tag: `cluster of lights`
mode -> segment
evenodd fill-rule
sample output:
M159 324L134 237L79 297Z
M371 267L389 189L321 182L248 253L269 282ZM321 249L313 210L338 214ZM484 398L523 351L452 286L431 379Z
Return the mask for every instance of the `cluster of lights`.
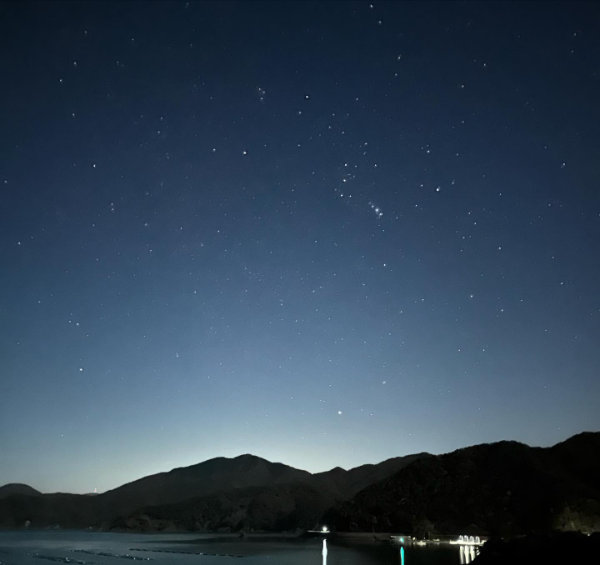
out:
M380 207L371 202L369 202L370 208L374 211L378 218L380 218L383 216L383 212L382 212Z

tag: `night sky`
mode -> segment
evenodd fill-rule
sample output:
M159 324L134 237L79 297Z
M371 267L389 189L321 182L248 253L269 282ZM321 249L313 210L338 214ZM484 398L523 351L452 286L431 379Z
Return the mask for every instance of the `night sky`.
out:
M216 457L250 453L312 471L352 466L421 451L440 453L477 443L511 439L546 447L600 423L600 8L592 3L393 3L389 2L89 3L0 3L0 483L23 482L43 491L100 492L139 477Z

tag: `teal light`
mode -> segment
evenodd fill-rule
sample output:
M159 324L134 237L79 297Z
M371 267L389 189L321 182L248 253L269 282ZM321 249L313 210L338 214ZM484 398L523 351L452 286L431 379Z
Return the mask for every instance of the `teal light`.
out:
M401 565L405 565L404 549L402 546L400 551L401 559Z

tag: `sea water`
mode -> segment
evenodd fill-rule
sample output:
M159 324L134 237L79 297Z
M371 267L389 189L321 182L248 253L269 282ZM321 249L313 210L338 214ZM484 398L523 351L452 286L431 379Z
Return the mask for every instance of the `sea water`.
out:
M343 543L334 539L325 540L316 538L287 538L221 537L193 534L135 534L50 530L26 531L0 531L0 565L53 565L57 563L76 565L230 565L237 563L241 565L458 565L471 562L471 556L460 551L459 546L437 545L422 547L393 545L379 542Z

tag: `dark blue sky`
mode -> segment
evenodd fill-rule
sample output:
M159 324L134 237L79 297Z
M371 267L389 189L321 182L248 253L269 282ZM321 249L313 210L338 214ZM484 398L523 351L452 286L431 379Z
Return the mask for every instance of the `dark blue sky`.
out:
M390 2L274 3L14 3L0 5L0 482L25 482L43 491L100 492L141 476L223 455L251 453L313 471L352 466L421 451L439 453L475 443L511 439L547 446L580 431L600 429L600 68L599 9L592 3L394 3Z

